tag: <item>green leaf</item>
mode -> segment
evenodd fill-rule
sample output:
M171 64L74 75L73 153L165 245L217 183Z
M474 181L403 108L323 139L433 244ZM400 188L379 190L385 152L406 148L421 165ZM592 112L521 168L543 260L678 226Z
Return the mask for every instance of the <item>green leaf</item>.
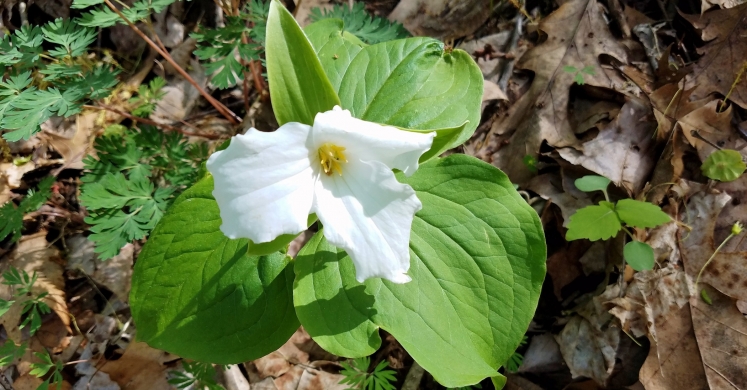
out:
M601 191L605 191L609 185L611 181L605 177L596 175L588 175L581 178L577 179L574 183L577 188L582 191L586 192Z
M545 273L546 252L542 227L536 213L513 188L508 178L495 167L466 155L452 155L424 164L410 179L398 174L398 179L414 187L423 207L414 218L410 246L411 263L409 274L413 280L405 284L395 284L379 279L369 279L363 284L356 283L354 266L347 254L327 242L319 233L302 249L296 260L296 280L294 286L294 300L298 316L305 328L322 347L337 355L352 357L366 356L377 349L381 342L376 328L384 329L395 337L415 360L444 385L453 387L474 384L486 377L498 375L497 369L509 359L521 341L534 312Z
M336 105L340 105L340 101L325 74L311 44L293 17L278 0L272 0L267 25L266 58L269 86L273 108L279 125L289 122L297 122L313 125L315 114L330 110Z
M325 20L306 27L309 37L333 86L337 92L344 109L349 109L353 116L365 120L410 129L426 130L458 127L469 121L448 148L452 148L466 141L474 132L480 122L480 106L483 90L483 75L469 54L460 50L445 50L441 42L428 38L413 38L391 41L369 46L357 44L342 32L342 23Z
M130 297L133 318L138 325L138 338L157 348L165 350L186 358L222 364L231 364L259 358L279 348L299 326L292 302L293 270L287 257L279 253L260 257L248 256L247 251L248 240L229 240L219 229L221 222L218 206L212 197L213 177L207 177L182 194L150 236L139 257L134 270L132 291Z
M651 246L646 243L638 241L631 241L624 246L623 254L627 263L636 271L649 270L653 269L655 262L654 252Z
M0 299L0 317L4 315L5 313L9 311L10 308L15 301L12 301Z
M592 241L600 240L605 240L614 236L618 233L621 228L620 220L616 214L614 204L606 201L601 201L599 205L592 205L580 209L574 214L570 218L566 235L566 240L588 239Z
M711 153L701 167L703 174L710 179L726 182L734 181L742 175L747 167L741 155L738 151L729 149L723 149Z
M423 163L438 156L451 148L458 139L462 132L469 122L465 122L460 126L449 128L430 130L402 129L402 130L420 133L426 133L435 132L436 134L430 149L427 151L420 157L419 162Z
M650 203L629 199L624 199L617 202L615 209L621 221L627 225L642 228L652 228L671 221L671 218L657 206Z

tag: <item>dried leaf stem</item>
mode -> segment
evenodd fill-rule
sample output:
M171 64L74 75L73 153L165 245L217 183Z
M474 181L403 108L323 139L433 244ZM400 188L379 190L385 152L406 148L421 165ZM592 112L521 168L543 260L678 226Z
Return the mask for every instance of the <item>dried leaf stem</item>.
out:
M110 0L105 0L105 2L110 9L114 12L139 36L174 67L178 73L197 89L202 96L215 107L217 111L227 118L228 121L234 125L241 123L241 119L235 114L214 98L203 89L184 69L175 62L168 52L164 50L146 35L115 7Z

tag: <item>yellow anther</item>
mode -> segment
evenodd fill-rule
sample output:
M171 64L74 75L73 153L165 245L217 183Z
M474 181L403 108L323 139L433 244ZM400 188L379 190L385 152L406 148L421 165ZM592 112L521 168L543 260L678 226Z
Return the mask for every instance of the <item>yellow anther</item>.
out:
M320 159L320 163L324 172L328 175L331 175L333 171L339 175L342 175L342 168L341 163L344 163L348 162L343 152L345 148L333 144L325 143L320 147L318 151Z

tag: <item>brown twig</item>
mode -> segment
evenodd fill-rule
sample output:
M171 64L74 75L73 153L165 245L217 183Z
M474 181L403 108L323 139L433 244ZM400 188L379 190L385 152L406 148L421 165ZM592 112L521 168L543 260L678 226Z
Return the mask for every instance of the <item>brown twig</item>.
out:
M153 126L167 130L177 132L187 136L197 136L209 139L217 139L221 137L219 135L194 133L185 131L182 129L166 124L159 123L149 119L137 117L121 110L99 103L99 106L87 105L82 106L85 108L108 111L122 116L135 122Z
M204 98L209 102L225 117L234 125L241 123L241 119L234 113L228 109L221 103L207 93L184 69L175 62L168 52L162 49L128 19L112 4L110 0L105 0L105 2L109 8L117 14L121 19L125 21L130 28L174 67L177 72L195 87Z

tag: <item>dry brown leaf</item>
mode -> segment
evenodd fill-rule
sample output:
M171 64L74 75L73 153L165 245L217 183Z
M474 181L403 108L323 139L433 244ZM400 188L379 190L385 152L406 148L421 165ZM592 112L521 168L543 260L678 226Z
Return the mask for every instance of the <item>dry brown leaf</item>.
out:
M692 319L696 337L708 380L711 389L743 389L747 388L747 332L747 321L737 308L735 301L707 285L702 285L711 300L713 304L707 304L697 294L690 299L692 310Z
M652 137L655 127L649 106L637 100L629 100L623 107L617 117L600 131L596 138L581 145L580 150L573 148L563 148L558 150L561 157L573 164L582 166L613 181L618 186L622 187L632 194L636 194L642 189L654 166L655 161L654 144Z
M70 318L65 298L63 273L59 251L48 243L46 239L46 231L42 232L33 235L22 237L13 251L7 257L9 267L14 267L21 271L25 271L31 276L35 271L38 277L31 292L36 296L44 292L48 294L43 301L56 313L64 325L68 333L72 332L70 328ZM10 339L20 344L21 336L18 326L20 322L20 311L24 301L31 297L20 297L13 305L10 311L0 319L6 330ZM8 300L10 292L8 286L1 285L0 290L0 296Z
M557 175L551 174L543 174L532 179L528 184L526 188L536 193L544 199L549 200L560 208L563 219L564 227L568 222L571 216L579 209L591 205L592 201L588 197L578 198L572 196L569 192L564 190L560 179Z
M568 107L570 88L574 83L575 72L564 71L564 67L571 66L579 70L589 66L593 68L593 75L583 74L585 84L598 87L612 88L613 83L600 64L599 56L609 55L624 63L628 62L625 49L611 33L605 21L601 6L595 0L566 2L541 22L538 28L547 34L546 41L527 51L517 63L515 67L533 71L535 75L530 89L511 107L507 117L494 123L492 131L498 134L511 134L510 143L493 154L493 163L507 173L515 183L523 183L532 176L532 172L520 162L527 155L536 156L544 139L553 147L566 147L578 144L569 119Z
M723 8L732 8L744 3L745 3L745 0L702 0L701 5L701 12L704 12L710 8L717 6Z
M39 135L43 141L47 143L63 157L65 168L76 169L83 169L84 167L82 160L87 155L90 144L89 140L94 130L96 120L98 116L98 112L88 112L75 116L74 121L64 121L60 126L67 124L71 125L69 131L56 131L46 130Z
M176 359L175 356L162 351L151 348L146 343L142 342L133 341L128 346L124 353L118 360L108 361L103 364L98 366L101 372L108 374L111 379L120 385L120 387L130 390L171 390L172 386L167 381L165 362Z
M594 379L598 384L605 384L612 373L615 365L617 350L620 344L620 329L610 325L613 317L605 307L605 303L613 299L619 295L619 287L615 285L609 285L603 294L595 297L567 323L556 339L563 357L569 368L573 377L586 377Z
M726 204L732 200L731 196L726 193L711 193L699 192L691 196L686 208L686 218L684 222L690 224L692 230L681 229L680 251L687 275L693 283L701 269L725 237L715 238L720 216ZM717 254L703 272L700 281L708 284L725 294L736 299L747 299L747 265L744 261L747 257L747 250L733 247L738 244L738 240L734 240Z
M664 270L643 272L636 274L636 280L646 302L645 311L649 326L651 344L648 357L640 371L639 376L641 382L647 390L670 389L707 389L705 373L692 326L690 306L687 301L689 296L683 272L673 268Z
M729 9L721 9L707 12L702 15L694 15L680 14L696 28L700 30L702 39L708 43L697 51L703 55L695 64L693 76L688 78L686 88L695 87L693 97L702 98L712 93L717 92L724 96L728 94L737 76L747 60L747 4L742 5ZM747 83L741 82L736 85L730 96L730 100L744 108L747 108Z
M470 35L483 25L490 15L489 2L481 0L403 0L398 2L395 8L389 16L390 19L402 23L407 30L417 36L428 36L446 39L452 39Z
M722 112L718 112L718 101L714 100L707 104L691 112L680 119L679 123L683 130L683 134L689 143L696 148L701 161L705 161L708 156L717 149L692 135L692 131L696 131L704 138L713 143L726 148L733 148L737 140L741 140L737 134L733 132L731 127L732 111L731 107Z
M675 84L667 84L654 91L649 97L656 118L658 123L657 134L657 139L662 140L669 138L670 134L678 120L684 117L693 111L703 106L713 99L703 99L691 101L691 97L695 89L682 90Z

